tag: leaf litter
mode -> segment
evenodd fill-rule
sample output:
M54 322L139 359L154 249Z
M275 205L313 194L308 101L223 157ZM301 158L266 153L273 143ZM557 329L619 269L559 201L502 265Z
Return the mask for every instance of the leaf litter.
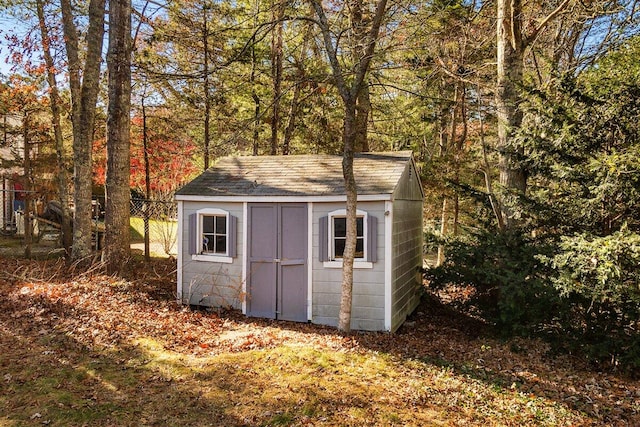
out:
M12 408L5 414L0 408L0 421L19 419L27 423L83 425L82 413L96 425L160 425L180 421L187 425L200 425L192 412L214 407L209 425L420 425L425 423L441 425L640 425L640 385L633 379L606 372L598 372L577 357L551 355L544 341L518 339L503 341L493 338L483 323L453 311L433 298L425 298L418 310L396 333L355 332L344 336L332 328L309 324L246 318L236 310L206 311L178 305L175 298L175 263L170 260L134 267L135 277L124 279L107 276L95 270L85 274L66 275L55 261L0 260L0 292L0 393L0 407ZM71 377L73 400L62 392L56 403L40 398L40 407L29 407L30 397L19 392L30 384L46 383L47 372L56 372L49 379L55 383L58 375ZM136 396L143 405L133 410L125 403L132 390L144 391L148 397ZM120 379L111 364L133 375L132 385ZM26 358L37 362L22 370L15 367ZM55 418L54 404L65 414ZM85 395L78 390L97 390Z

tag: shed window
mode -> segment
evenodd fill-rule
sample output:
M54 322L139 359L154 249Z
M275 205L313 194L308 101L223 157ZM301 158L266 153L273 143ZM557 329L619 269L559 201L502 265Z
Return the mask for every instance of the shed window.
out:
M202 215L202 254L210 253L227 255L227 240L228 236L227 227L227 215Z
M236 257L236 248L237 218L231 215L226 211L214 208L199 209L196 213L189 215L189 250L194 259L208 261L227 262L231 262L232 258Z
M346 243L346 216L333 216L332 219L333 236L332 255L332 259L342 259ZM364 242L365 238L364 231L364 216L357 216L356 222L357 226L357 234L355 259L364 259Z
M329 263L324 265L328 266L333 266L333 262L342 262L346 241L346 213L344 209L331 212L325 217L320 217L320 260ZM356 215L356 249L354 262L358 263L372 263L377 261L377 218L364 211L358 210Z

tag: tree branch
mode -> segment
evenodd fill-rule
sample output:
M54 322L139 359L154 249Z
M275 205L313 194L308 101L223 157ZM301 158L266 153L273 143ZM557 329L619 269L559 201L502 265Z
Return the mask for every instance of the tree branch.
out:
M355 97L359 92L370 64L378 37L380 28L386 11L387 0L379 0L376 6L375 13L369 33L366 48L364 54L359 63L351 90L351 96Z
M570 2L572 0L564 0L557 8L544 18L542 22L538 25L530 35L526 36L523 40L523 48L525 48L535 41L535 40L539 34L549 23L552 20L564 10Z
M351 93L348 89L342 70L337 57L337 46L334 46L330 32L327 18L321 3L317 0L309 0L318 18L317 22L322 33L329 60L332 67L336 85L342 98L346 101L351 98ZM387 0L380 0L385 2Z

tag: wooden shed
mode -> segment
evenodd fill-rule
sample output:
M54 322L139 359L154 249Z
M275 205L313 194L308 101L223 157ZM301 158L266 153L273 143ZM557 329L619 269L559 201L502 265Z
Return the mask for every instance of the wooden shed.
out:
M230 157L220 159L216 164L179 190L176 195L178 206L178 298L184 304L207 306L233 306L249 316L307 322L336 326L338 322L342 274L342 255L345 239L345 196L342 172L342 157L331 155L292 155L286 156ZM395 331L418 304L421 293L420 268L422 264L422 216L423 194L412 152L358 153L353 161L358 191L357 221L358 231L353 290L352 330Z

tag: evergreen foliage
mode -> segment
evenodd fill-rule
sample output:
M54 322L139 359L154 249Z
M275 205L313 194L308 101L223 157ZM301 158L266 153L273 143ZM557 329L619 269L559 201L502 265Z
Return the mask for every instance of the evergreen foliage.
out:
M490 227L466 236L460 236L449 243L447 262L427 273L435 287L450 283L473 286L475 292L473 301L486 318L496 324L503 334L545 335L558 346L598 364L636 372L640 365L640 254L640 77L636 56L639 44L637 38L579 76L572 74L559 77L545 90L530 90L521 106L526 116L515 138L526 148L526 156L522 160L529 174L529 190L526 198L515 205L520 207L521 228L496 234Z

